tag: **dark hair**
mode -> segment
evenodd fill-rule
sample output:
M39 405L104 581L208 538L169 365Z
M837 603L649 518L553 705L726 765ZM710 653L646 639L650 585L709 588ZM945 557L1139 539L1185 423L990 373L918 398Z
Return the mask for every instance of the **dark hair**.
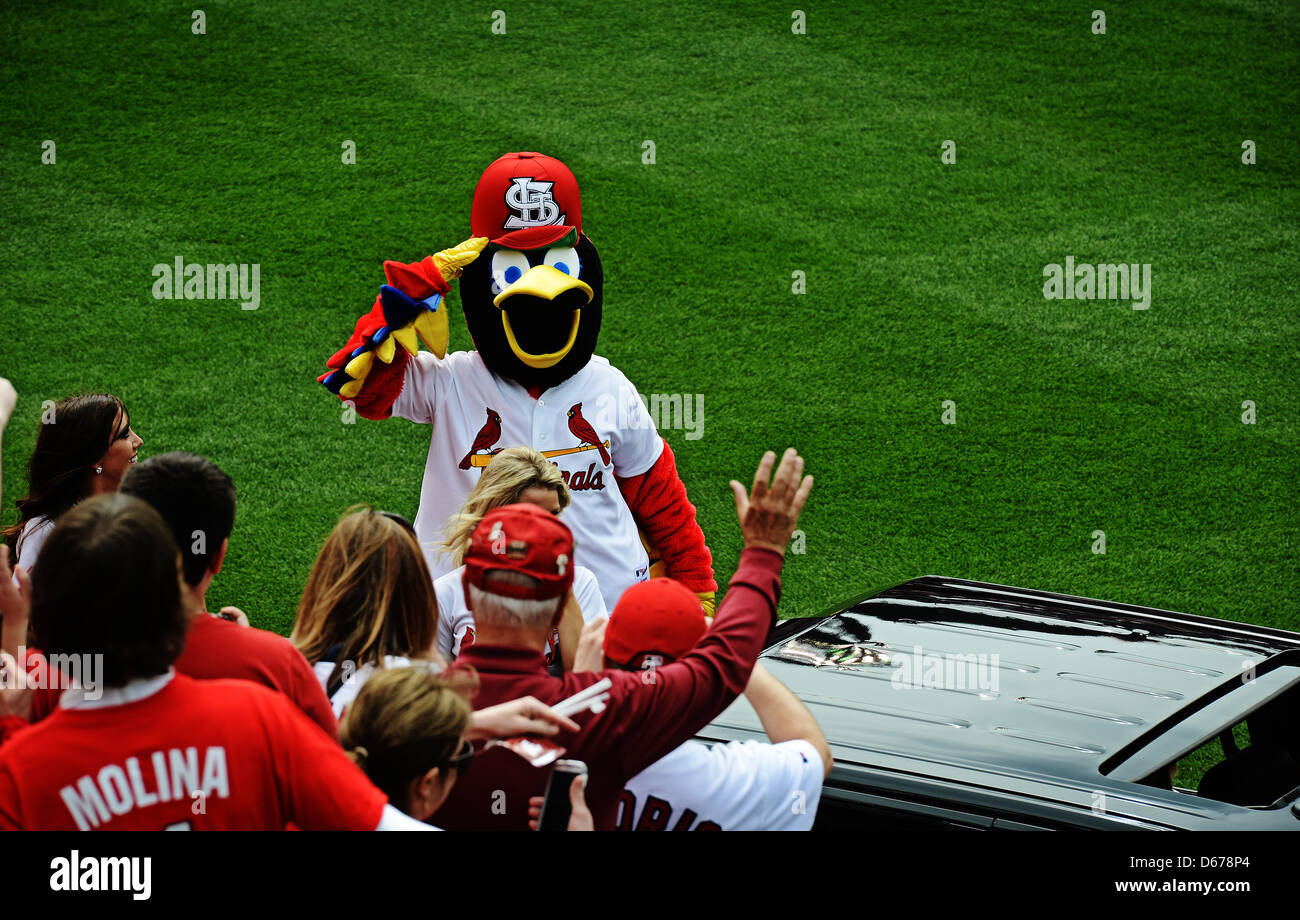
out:
M87 473L106 454L114 439L114 426L119 410L129 423L129 414L120 399L108 394L89 394L65 398L54 405L53 418L47 423L43 416L28 469L29 493L16 502L20 515L19 520L2 531L6 540L15 550L17 537L28 521L43 515L55 520L84 497Z
M41 561L33 570L31 624L37 644L48 655L103 655L103 685L119 687L136 678L153 676L166 672L183 649L189 621L180 594L178 552L161 517L143 501L119 492L92 497L65 513L43 546Z
M121 491L144 500L158 512L171 530L172 537L181 553L183 574L187 585L196 586L210 566L222 542L232 533L235 514L235 492L233 481L211 461L201 456L185 452L171 452L155 456L132 467L123 479Z

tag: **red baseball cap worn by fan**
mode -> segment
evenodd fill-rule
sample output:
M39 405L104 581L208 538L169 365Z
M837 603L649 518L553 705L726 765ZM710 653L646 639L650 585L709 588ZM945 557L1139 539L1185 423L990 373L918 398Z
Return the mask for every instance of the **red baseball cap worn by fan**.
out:
M483 173L475 190L471 215L471 232L474 237L488 237L492 244L510 249L527 250L550 246L575 231L581 234L581 205L578 184L572 172L557 159L535 152L515 152L497 158Z
M656 578L649 581L632 585L624 591L611 614L604 637L604 654L607 659L620 667L632 669L659 667L679 658L695 646L708 626L697 595L680 583L670 578Z
M487 592L513 598L539 600L566 597L573 583L574 575L573 557L574 543L570 529L555 516L533 504L519 503L493 509L486 514L475 529L464 561L465 567L462 581L468 605L470 585ZM510 571L528 576L536 583L524 585L495 581L488 585L487 578L492 571Z

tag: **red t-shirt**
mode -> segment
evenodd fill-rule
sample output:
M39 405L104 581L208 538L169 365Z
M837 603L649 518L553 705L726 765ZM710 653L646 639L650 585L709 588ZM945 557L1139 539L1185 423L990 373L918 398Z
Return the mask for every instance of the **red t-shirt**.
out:
M163 688L140 700L90 709L60 707L49 717L14 735L0 751L0 829L217 830L278 830L290 823L307 830L374 830L387 800L333 740L323 734L282 695L243 680L198 680L176 673Z
M333 739L338 740L338 729L331 705L311 667L290 641L277 634L239 624L206 614L200 614L194 620L188 632L184 650L174 665L177 672L199 679L244 679L269 687L284 694ZM40 721L56 709L62 688L36 690L33 701L32 722ZM29 662L29 671L36 672Z
M190 627L184 650L174 665L178 672L199 679L239 678L249 680L282 692L331 737L338 740L338 729L331 705L311 666L291 642L278 634L245 626L210 615L199 615Z

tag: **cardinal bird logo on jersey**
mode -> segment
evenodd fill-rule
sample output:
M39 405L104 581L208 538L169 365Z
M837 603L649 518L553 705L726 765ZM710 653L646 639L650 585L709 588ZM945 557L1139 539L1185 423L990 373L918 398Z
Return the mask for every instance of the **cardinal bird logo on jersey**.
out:
M581 412L582 404L580 401L568 410L568 427L571 433L578 438L580 442L595 446L599 452L604 464L611 465L611 460L610 456L593 427L586 421Z
M497 412L490 408L486 408L487 420L475 437L471 448L459 464L459 468L463 470L470 470L472 463L471 458L482 449L490 448L501 438L501 418ZM500 451L489 451L495 453Z

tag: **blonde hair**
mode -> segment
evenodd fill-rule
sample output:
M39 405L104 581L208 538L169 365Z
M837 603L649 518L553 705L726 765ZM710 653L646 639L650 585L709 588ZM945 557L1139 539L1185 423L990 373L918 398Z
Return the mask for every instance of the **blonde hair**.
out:
M386 655L443 661L434 650L438 612L430 572L414 533L393 519L370 509L349 510L338 522L319 553L303 593L290 639L313 666L337 646L333 683L347 660L357 669L369 664L381 669Z
M340 740L345 750L378 788L386 794L395 807L410 813L409 787L412 780L424 775L433 767L441 767L444 773L451 758L456 754L472 717L468 698L475 692L477 681L472 671L450 671L438 676L425 667L402 667L379 671L364 684L340 722Z
M570 504L571 494L560 470L543 455L530 447L511 447L494 456L469 494L460 512L451 518L445 529L446 539L442 544L443 550L451 556L456 566L462 565L474 530L487 512L495 508L518 502L522 493L532 486L556 490L561 510Z

